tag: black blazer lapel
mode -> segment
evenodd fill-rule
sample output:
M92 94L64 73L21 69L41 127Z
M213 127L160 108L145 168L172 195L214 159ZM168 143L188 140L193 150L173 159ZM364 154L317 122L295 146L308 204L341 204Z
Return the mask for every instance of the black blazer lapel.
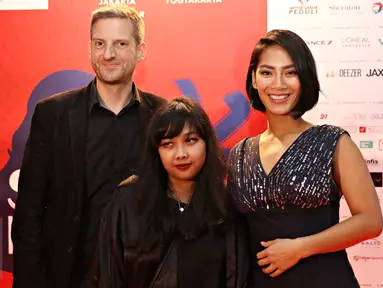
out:
M82 202L82 195L84 190L85 168L86 139L87 128L88 110L88 105L90 97L91 85L90 83L85 89L80 91L80 92L75 98L73 102L72 107L69 112L69 119L71 151L72 151L71 158L72 158L74 175L76 192L75 194L79 201L76 201L80 206Z
M147 127L150 120L153 115L155 108L156 107L153 107L151 102L147 99L146 93L143 92L137 89L136 90L136 97L140 99L141 101L140 109L139 114L140 120L140 124L142 143L145 143Z

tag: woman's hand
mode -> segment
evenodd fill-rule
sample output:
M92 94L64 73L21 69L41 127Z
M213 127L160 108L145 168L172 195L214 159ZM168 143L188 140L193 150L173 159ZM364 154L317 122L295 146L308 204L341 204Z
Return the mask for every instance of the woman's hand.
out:
M270 241L265 242L261 242L261 245L266 248L257 254L257 258L259 259L258 264L260 266L269 266L262 269L264 273L268 274L272 277L278 276L295 265L303 258L302 249L302 242L300 238L295 239L277 239Z

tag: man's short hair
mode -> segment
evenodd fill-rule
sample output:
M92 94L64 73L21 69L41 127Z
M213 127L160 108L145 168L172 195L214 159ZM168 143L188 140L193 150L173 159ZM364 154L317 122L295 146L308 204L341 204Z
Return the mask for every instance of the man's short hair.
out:
M133 36L135 40L137 45L143 42L145 35L145 29L144 22L138 11L134 8L126 5L108 5L100 7L92 12L92 17L91 21L90 34L92 40L93 30L94 26L98 20L102 19L106 19L117 18L130 20L133 26Z

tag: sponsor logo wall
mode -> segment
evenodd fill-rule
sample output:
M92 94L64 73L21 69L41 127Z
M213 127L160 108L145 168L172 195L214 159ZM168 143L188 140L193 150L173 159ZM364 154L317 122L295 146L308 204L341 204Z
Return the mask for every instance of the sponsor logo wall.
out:
M0 61L0 79L2 88L0 96L0 269L0 288L11 287L13 247L10 238L10 231L14 206L17 197L19 170L32 115L36 102L53 94L84 86L93 78L93 71L89 62L88 52L89 30L91 11L100 6L110 4L134 5L140 12L146 23L146 39L149 49L147 57L144 62L138 64L135 79L138 87L169 99L181 95L185 95L199 102L207 112L213 124L223 152L227 155L230 148L246 136L255 135L263 131L267 125L264 114L252 110L245 94L245 79L251 53L257 39L266 32L266 0L255 1L251 0L82 0L71 1L46 0L0 0L0 17L5 35L0 49L0 53L7 56ZM228 25L228 19L236 19Z
M319 124L327 123L340 126L348 131L364 156L382 206L383 192L382 183L383 161L383 96L382 92L383 72L383 1L369 0L340 0L336 1L324 0L268 0L268 30L279 28L292 30L298 34L306 41L316 60L322 91L318 105L303 117L309 121ZM381 235L375 239L368 240L348 249L349 258L358 279L362 287L383 287L383 275L381 271L383 264L383 236ZM351 215L346 202L342 197L341 205L340 220L346 219Z

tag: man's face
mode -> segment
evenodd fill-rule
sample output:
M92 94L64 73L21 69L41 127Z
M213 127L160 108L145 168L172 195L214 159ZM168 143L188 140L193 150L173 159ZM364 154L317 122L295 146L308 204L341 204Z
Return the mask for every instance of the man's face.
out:
M131 81L137 62L144 59L146 52L146 43L137 44L133 35L134 28L130 20L117 18L110 18L108 19L101 19L96 22L93 27L93 31L89 47L91 62L98 80L108 84L119 84Z

